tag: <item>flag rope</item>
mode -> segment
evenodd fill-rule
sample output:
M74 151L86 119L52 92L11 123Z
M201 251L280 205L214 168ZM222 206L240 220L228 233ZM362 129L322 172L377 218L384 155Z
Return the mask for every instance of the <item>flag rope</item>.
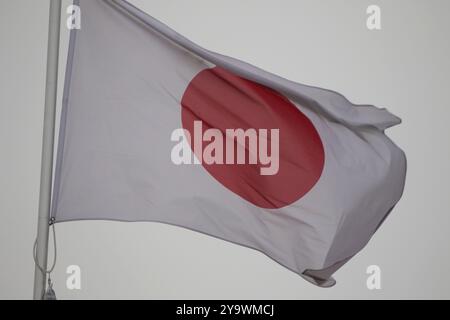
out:
M49 224L52 228L53 237L54 257L52 265L50 269L46 270L40 265L37 256L37 251L36 253L37 245L37 237L35 240L33 250L33 256L34 262L35 264L42 273L44 275L48 274L48 288L52 290L52 285L51 278L50 276L54 269L56 265L57 257L57 243L56 239L55 222L55 218L52 217L49 222Z

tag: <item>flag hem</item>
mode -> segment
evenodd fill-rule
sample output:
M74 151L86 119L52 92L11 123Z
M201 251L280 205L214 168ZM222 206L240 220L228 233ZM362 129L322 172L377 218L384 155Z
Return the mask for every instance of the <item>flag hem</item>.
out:
M66 64L66 70L64 83L62 104L57 149L57 153L54 179L53 183L52 204L49 219L54 218L56 221L56 204L58 203L61 175L62 164L64 156L65 136L65 132L67 119L68 105L70 93L70 86L72 78L72 73L76 39L77 29L70 29L68 53ZM73 5L79 5L79 0L73 0Z

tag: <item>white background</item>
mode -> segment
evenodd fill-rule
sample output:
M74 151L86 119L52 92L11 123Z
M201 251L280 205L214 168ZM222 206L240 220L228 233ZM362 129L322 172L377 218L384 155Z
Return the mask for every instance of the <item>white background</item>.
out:
M404 197L366 248L335 274L337 285L330 289L317 288L260 253L184 229L154 223L73 222L57 224L58 262L53 276L58 297L67 299L124 298L204 298L262 299L337 298L450 298L450 192L449 187L450 137L448 92L450 88L450 42L447 34L450 29L450 2L443 0L399 0L395 1L337 0L245 0L133 0L133 4L208 49L238 58L294 81L335 90L342 93L354 103L367 103L386 108L403 119L403 124L388 130L388 135L405 151L408 158L408 172ZM31 299L34 269L32 247L36 232L44 94L48 15L48 0L0 0L0 298ZM366 27L366 8L371 4L380 5L382 12L382 31L369 31ZM69 291L66 287L66 268L74 263L82 269L82 290ZM374 263L382 270L382 290L369 291L366 286L366 268ZM60 81L63 79L69 30L62 28ZM63 0L63 8L70 4L68 0Z

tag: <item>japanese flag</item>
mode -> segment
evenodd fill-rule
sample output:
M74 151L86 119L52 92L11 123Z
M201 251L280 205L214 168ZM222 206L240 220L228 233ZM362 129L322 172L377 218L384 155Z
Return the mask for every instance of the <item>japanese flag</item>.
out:
M71 32L51 215L58 222L77 220L157 221L187 228L258 250L284 266L320 286L334 285L331 275L354 255L363 248L401 196L405 180L406 162L404 154L384 133L384 129L400 123L400 119L385 110L367 105L354 105L339 93L292 82L235 59L203 49L125 1L79 0L74 3L82 8L82 28Z

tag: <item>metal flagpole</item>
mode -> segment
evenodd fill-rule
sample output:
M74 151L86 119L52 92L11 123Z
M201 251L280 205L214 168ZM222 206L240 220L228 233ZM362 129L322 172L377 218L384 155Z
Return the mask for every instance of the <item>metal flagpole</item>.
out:
M45 104L43 133L42 154L40 188L36 252L37 263L46 271L47 265L48 241L52 180L55 119L57 95L58 69L59 47L61 12L61 0L50 0L49 28L48 35L47 67L46 78ZM42 299L45 289L46 273L42 272L38 266L35 266L34 291L34 299L38 300Z

